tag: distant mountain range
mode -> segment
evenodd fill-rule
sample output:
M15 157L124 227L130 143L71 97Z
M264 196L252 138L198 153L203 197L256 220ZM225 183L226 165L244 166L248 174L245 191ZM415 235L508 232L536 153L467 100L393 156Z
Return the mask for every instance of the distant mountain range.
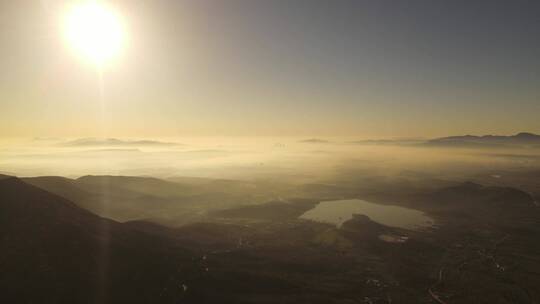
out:
M517 134L508 136L498 135L487 135L477 136L473 135L451 136L425 140L419 139L371 139L359 140L344 142L348 144L369 145L414 145L452 147L462 147L517 146L536 146L540 147L540 135L527 132L522 132ZM61 146L70 147L128 147L151 146L182 146L180 143L151 140L126 140L114 138L82 138L60 143ZM299 143L314 144L326 144L334 142L321 138L310 138L298 141Z
M467 147L471 148L478 147L504 147L502 146L540 147L540 136L532 133L522 132L515 135L506 136L496 135L489 135L477 136L473 135L453 136L430 139L426 140L416 139L375 139L359 140L346 142L347 144L368 145L395 145L418 146L449 147ZM314 139L302 141L303 142L315 142Z
M178 143L158 141L154 140L125 140L114 138L81 138L61 143L62 146L79 147L105 146L172 146L179 145Z
M329 143L329 141L324 139L315 138L312 138L308 139L298 141L301 143Z
M476 136L472 135L444 137L428 140L425 144L432 146L448 146L465 147L476 146L480 147L485 146L509 146L513 145L530 146L540 146L540 135L538 135L531 133L522 132L515 135L508 136L492 135Z
M425 142L424 141L419 139L369 139L365 140L348 141L347 144L366 145L413 145L421 143Z

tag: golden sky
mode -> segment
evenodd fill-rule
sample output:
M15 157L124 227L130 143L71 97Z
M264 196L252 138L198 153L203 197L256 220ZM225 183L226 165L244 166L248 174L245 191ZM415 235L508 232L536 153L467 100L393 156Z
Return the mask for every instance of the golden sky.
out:
M509 134L521 131L540 132L539 72L540 32L537 15L540 7L529 2L529 7L496 1L489 7L473 4L448 5L441 2L412 1L405 11L400 3L385 1L332 1L332 5L324 1L166 1L111 1L106 4L121 20L124 35L121 50L101 68L81 56L65 38L68 2L46 1L3 1L0 5L0 65L3 71L0 77L0 137L36 136L130 136L161 137L211 135L335 136L384 137L425 137L455 134ZM437 15L443 9L445 16Z

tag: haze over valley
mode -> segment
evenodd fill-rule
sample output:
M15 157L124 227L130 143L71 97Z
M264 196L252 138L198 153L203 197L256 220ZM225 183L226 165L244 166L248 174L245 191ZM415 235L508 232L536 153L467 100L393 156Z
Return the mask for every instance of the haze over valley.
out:
M540 144L539 101L540 5L533 1L427 1L345 1L163 0L143 1L109 0L51 1L0 1L0 188L0 303L235 303L405 304L540 303Z

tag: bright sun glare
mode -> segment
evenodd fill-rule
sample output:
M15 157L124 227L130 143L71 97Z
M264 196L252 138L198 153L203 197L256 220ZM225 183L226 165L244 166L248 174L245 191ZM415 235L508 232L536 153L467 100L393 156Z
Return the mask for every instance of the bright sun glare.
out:
M125 35L121 21L118 15L109 7L101 2L93 1L74 4L68 11L65 20L64 28L66 38L70 46L78 53L97 65L101 65L115 56L121 49L124 43Z

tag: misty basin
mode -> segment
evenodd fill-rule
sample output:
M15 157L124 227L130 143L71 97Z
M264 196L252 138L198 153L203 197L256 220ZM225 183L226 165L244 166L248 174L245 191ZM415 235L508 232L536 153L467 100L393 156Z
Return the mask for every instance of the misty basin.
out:
M396 227L407 229L417 229L429 227L433 226L433 220L422 212L417 210L397 206L376 204L364 200L356 199L349 199L347 200L323 201L300 216L301 219L306 219L321 222L334 224L339 227L345 222L352 218L354 214L362 214L367 216L373 221L387 226Z

